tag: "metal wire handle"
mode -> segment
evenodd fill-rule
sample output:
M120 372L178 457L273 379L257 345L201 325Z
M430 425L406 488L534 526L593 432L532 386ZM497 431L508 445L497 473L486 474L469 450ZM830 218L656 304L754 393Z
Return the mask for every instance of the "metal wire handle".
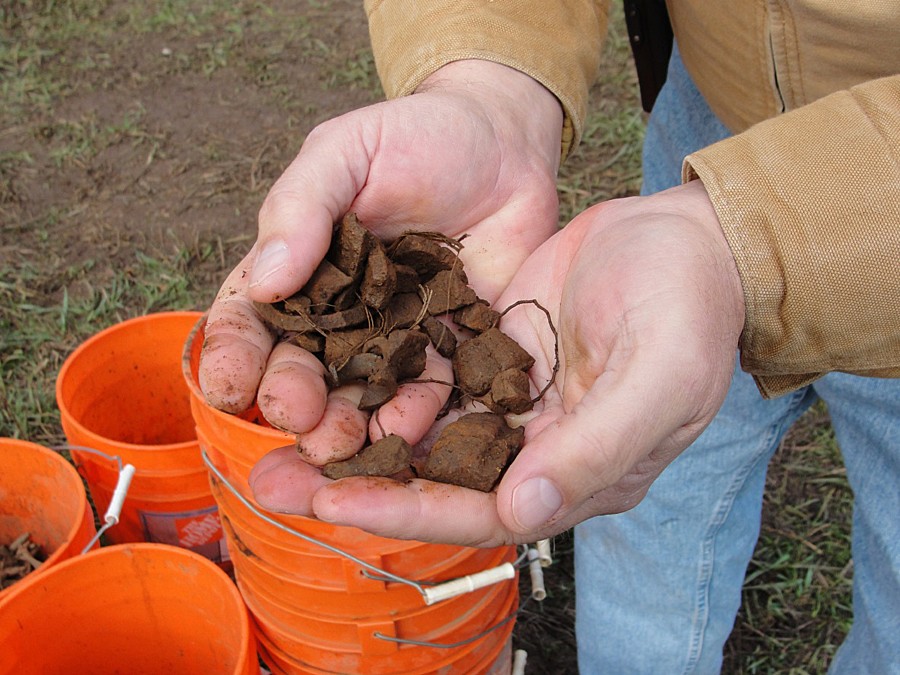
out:
M109 528L119 523L121 513L131 482L136 470L132 464L123 464L121 457L108 454L96 449L84 446L70 445L53 446L54 451L69 451L86 452L94 454L116 463L118 467L118 478L109 505L103 518L103 524L83 549L80 554L86 554Z
M500 566L431 586L428 582L419 582L399 576L382 569L332 545L296 530L278 521L261 511L249 500L243 496L211 461L205 450L201 450L202 459L217 481L224 485L236 498L256 516L278 529L307 542L321 547L353 562L372 574L374 578L389 580L411 586L421 593L427 605L504 580L513 578L515 568L520 567L528 559L528 546L514 563L504 563ZM392 642L447 649L465 645L482 638L505 625L515 617L521 607L518 607L505 618L481 632L464 640L453 643L440 643L400 638L385 635L376 631L372 637ZM459 593L448 594L437 592L440 597L436 598L435 590L450 585L458 585L465 588ZM513 570L513 577L507 576L507 570ZM483 580L493 579L477 586L479 580ZM476 582L466 581L474 577Z

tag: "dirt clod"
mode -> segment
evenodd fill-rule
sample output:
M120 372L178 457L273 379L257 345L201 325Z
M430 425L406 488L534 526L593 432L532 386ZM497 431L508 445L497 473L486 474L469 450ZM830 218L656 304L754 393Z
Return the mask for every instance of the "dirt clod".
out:
M326 464L323 468L323 475L334 480L351 476L390 476L408 470L412 459L412 448L402 437L395 435L388 435L364 448L356 455L346 460Z
M526 373L522 370L511 368L500 372L493 378L487 400L483 402L494 412L502 414L507 412L519 414L531 409L533 405L530 390L530 382Z
M452 360L456 382L463 392L472 396L482 396L488 392L496 375L505 370L512 369L527 371L534 363L533 357L498 328L494 327L464 342L457 347Z
M430 452L425 464L424 477L430 480L458 485L486 492L493 488L514 453L520 448L524 438L524 429L508 427L503 416L492 413L470 413L447 425L438 437Z
M363 273L370 246L374 243L375 237L359 223L358 218L353 212L345 216L335 227L331 248L327 257L343 272L355 280L359 279Z
M409 233L398 238L390 248L391 259L397 264L408 266L414 270L422 280L428 281L440 271L453 269L458 264L458 259L454 251L441 244L442 240L440 235L422 235L414 233Z
M479 300L471 304L463 307L455 311L453 317L457 325L464 327L479 333L484 332L493 327L499 321L500 313L492 309L488 303L482 300Z
M457 346L457 340L450 328L434 316L428 316L423 319L421 326L440 355L449 358L453 355Z
M359 409L369 411L375 410L386 403L395 396L399 387L395 373L390 368L383 366L377 368L367 380L367 385L365 390L358 405Z
M535 359L496 326L501 316L470 287L459 254L462 244L437 233L408 232L386 246L367 230L352 213L335 225L329 253L304 287L297 294L273 304L256 304L261 316L281 337L314 353L325 366L329 387L356 382L366 383L358 408L372 412L394 397L402 383L417 380L426 368L426 348L430 343L440 355L452 359L456 390L451 405L480 401L493 412L469 414L444 428L422 469L429 479L490 491L522 441L522 431L509 429L502 416L506 412L524 412L533 406L527 373ZM389 476L411 471L411 456L394 436L366 446L355 457L326 466L325 475L334 479L350 475ZM465 336L459 339L452 328L455 323Z
M430 298L428 305L428 312L433 316L448 313L474 303L478 300L476 294L467 284L467 279L461 269L455 268L450 270L443 270L439 272L430 280L425 283L424 287Z
M367 261L362 282L359 290L360 298L364 305L377 310L382 310L387 306L396 291L397 283L397 274L393 263L389 260L381 242L376 240L376 244L371 247Z
M351 284L353 280L339 269L325 259L319 266L305 286L305 296L309 301L310 312L317 313L328 307L335 298Z

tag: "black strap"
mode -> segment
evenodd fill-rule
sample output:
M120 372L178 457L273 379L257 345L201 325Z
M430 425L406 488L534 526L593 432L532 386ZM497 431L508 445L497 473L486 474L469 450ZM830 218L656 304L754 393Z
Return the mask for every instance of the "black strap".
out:
M673 43L673 32L664 0L624 0L625 16L630 43L639 81L642 106L649 113L665 81Z

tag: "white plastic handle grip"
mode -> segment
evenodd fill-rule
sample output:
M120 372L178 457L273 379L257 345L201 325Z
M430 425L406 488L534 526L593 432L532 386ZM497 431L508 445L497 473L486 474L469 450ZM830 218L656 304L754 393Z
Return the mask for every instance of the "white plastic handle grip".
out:
M135 472L135 467L127 463L119 474L115 488L109 505L104 517L104 521L111 525L118 524L123 504Z
M474 574L458 578L435 586L423 588L426 605L431 605L437 602L448 599L506 580L513 579L516 573L514 566L508 562L497 567L488 569Z
M527 556L529 563L530 578L532 589L531 596L534 600L541 601L547 597L544 580L543 571L541 564L539 551L534 548L529 548L527 552Z
M552 564L552 559L551 548L549 539L541 539L536 544L541 566L546 568Z
M527 651L519 649L514 652L514 657L511 671L511 675L525 675L525 667L527 660Z

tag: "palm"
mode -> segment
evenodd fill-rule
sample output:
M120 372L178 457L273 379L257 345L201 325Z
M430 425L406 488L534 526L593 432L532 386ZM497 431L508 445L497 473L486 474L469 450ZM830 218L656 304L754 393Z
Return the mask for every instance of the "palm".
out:
M330 155L348 156L346 170L351 180L335 181L351 188L337 199L327 217L337 220L345 211L355 211L362 223L387 241L410 229L437 231L454 238L465 237L463 258L473 286L488 299L493 301L528 255L553 233L558 220L553 167L529 154L531 147L510 143L486 119L461 108L461 103L448 94L422 94L352 113L327 123L309 137L297 159L274 187L269 199L297 201L297 184L310 182L306 172L318 170Z
M325 418L328 404L323 393L321 368L298 348L277 345L252 306L252 301L271 302L299 290L322 259L329 247L333 223L352 210L367 227L386 240L410 229L437 231L464 240L461 254L471 286L485 299L493 302L528 255L555 230L557 219L554 175L558 161L561 114L556 100L543 89L538 93L545 116L509 103L540 85L519 73L494 64L478 64L474 68L502 69L509 87L466 85L461 87L441 86L427 92L358 110L320 125L308 136L298 156L272 188L260 211L258 244L227 279L210 311L200 369L200 384L213 406L236 413L248 407L256 397L266 418L275 425L298 433L313 432ZM379 411L380 426L372 432L399 433L413 443L423 435L448 396L447 386L419 384L402 387L400 395ZM445 381L451 378L447 364L433 354L422 378ZM273 248L279 261L273 272L261 265Z
M537 359L531 373L534 390L541 390L552 377L558 347L561 368L526 426L526 443L494 493L486 494L451 486L427 486L420 482L373 486L363 479L351 479L320 488L310 505L318 516L385 535L480 545L532 540L558 533L589 517L629 509L640 501L657 475L702 431L721 403L730 380L743 310L733 301L740 292L735 273L720 262L729 251L675 199L696 188L677 189L667 196L611 202L588 210L541 247L526 262L496 304L501 308L521 300L532 300L549 310L556 332L536 305L517 306L504 317L501 327ZM448 510L460 517L446 519Z

